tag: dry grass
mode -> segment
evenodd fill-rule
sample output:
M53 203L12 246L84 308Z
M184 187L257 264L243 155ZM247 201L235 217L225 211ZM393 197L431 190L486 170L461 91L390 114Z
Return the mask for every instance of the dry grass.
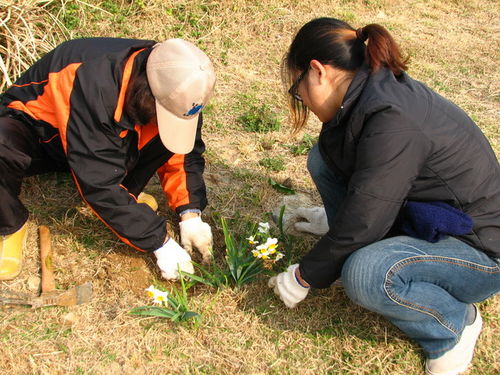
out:
M71 308L21 309L0 310L0 373L11 374L422 374L422 352L401 333L381 318L353 305L338 287L314 292L295 310L287 310L260 281L237 293L228 289L217 292L201 286L191 292L191 309L203 315L200 324L173 326L170 322L128 316L129 309L147 303L143 290L159 276L152 258L133 252L114 238L85 208L67 176L51 175L27 179L21 197L31 211L30 235L23 273L14 281L0 283L0 287L36 294L39 271L36 225L48 224L53 232L57 285L63 289L92 279L96 295L90 304ZM281 132L258 134L244 132L235 120L249 107L242 94L251 96L254 104L268 103L286 124L286 115L279 77L279 63L296 29L313 17L326 15L346 19L356 27L376 21L388 27L411 58L410 73L464 108L487 134L498 156L500 152L498 90L499 2L474 0L413 0L319 0L315 2L274 0L194 1L161 0L17 1L10 3L0 0L0 48L1 90L33 61L64 38L83 36L122 36L160 40L177 35L196 42L213 58L218 74L217 92L210 110L206 113L207 173L210 205L206 217L214 225L217 256L222 257L222 234L210 215L213 211L232 218L237 211L246 218L263 219L264 213L278 206L282 196L267 185L268 175L279 181L290 178L295 189L320 202L305 169L305 156L294 156L286 145L300 141L289 137L286 125ZM500 300L496 297L480 305L485 322L471 374L492 375L498 373ZM284 155L286 170L270 173L257 161ZM308 249L315 238L305 236L294 248L297 258ZM146 189L164 203L155 180ZM305 132L316 136L318 123L311 120ZM173 217L162 204L161 214Z
M68 35L67 30L56 16L46 9L55 1L51 0L16 0L12 1L0 0L0 71L2 75L0 83L0 92L4 91L13 81L17 77L42 55L51 50Z

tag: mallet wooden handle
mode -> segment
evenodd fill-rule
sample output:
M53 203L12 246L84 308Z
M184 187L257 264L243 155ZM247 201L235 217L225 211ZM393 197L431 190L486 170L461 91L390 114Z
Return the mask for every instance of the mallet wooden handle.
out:
M45 293L50 292L55 290L55 282L53 266L52 257L52 253L50 236L50 232L47 226L42 225L39 228L40 251L41 257L41 276L42 294Z

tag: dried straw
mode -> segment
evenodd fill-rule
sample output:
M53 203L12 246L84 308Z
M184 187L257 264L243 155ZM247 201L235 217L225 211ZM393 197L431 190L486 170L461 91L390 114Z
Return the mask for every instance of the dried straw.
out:
M0 92L2 92L14 82L29 66L62 41L68 38L69 33L65 26L60 22L57 16L52 14L49 10L57 8L64 9L65 0L0 0L0 71L2 72L0 84Z

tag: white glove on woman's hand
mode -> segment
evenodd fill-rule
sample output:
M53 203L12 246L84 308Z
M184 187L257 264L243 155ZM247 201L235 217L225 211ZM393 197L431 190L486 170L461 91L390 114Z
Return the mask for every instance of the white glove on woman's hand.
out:
M310 289L309 287L305 287L299 284L294 273L299 266L297 263L289 266L286 272L283 272L269 279L268 284L269 288L274 288L274 292L285 304L288 308L293 308L300 302L305 299Z
M298 231L311 233L317 235L324 235L329 231L329 227L326 212L324 207L300 207L295 210L295 216L299 218L303 218L307 221L300 221L295 223L294 228Z
M157 259L157 264L161 271L161 274L164 279L171 280L175 280L179 278L178 267L182 272L194 273L194 270L190 255L173 239L169 238L167 242L160 248L153 252Z
M211 227L206 223L202 221L200 217L195 217L180 222L179 225L180 228L181 244L191 255L194 247L198 250L202 256L204 263L208 263L212 257L212 234Z

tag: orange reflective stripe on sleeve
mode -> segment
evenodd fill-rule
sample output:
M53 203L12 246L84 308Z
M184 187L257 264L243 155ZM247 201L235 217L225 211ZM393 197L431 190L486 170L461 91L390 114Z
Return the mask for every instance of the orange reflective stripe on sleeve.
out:
M55 138L59 136L59 134L56 134L54 135L50 138L47 140L43 140L39 139L39 143L49 143Z
M137 202L137 198L134 194L130 193L126 187L124 185L120 184L119 185L120 187L126 191L127 191L130 196Z
M74 180L77 188L80 194L80 195L85 202L91 209L94 213L112 232L122 241L126 244L137 250L142 252L146 252L146 251L134 245L126 238L121 236L102 218L92 207L85 198L77 179L73 171L71 171ZM126 190L128 189L124 188L122 185L118 185ZM133 195L129 193L132 197Z
M48 78L47 80L43 80L39 82L32 82L25 84L20 85L16 84L12 84L12 86L17 87L25 87L38 84L42 84L48 82Z
M82 63L74 63L55 73L49 73L47 83L44 87L43 93L35 100L28 101L24 103L20 101L14 101L6 105L10 108L23 111L36 120L44 121L58 129L61 135L61 139L65 152L67 152L66 135L66 130L70 114L70 98L77 70Z
M135 58L140 52L145 49L141 49L131 54L127 61L125 65L123 74L121 87L116 108L114 114L114 121L119 122L122 116L126 93L130 79Z

